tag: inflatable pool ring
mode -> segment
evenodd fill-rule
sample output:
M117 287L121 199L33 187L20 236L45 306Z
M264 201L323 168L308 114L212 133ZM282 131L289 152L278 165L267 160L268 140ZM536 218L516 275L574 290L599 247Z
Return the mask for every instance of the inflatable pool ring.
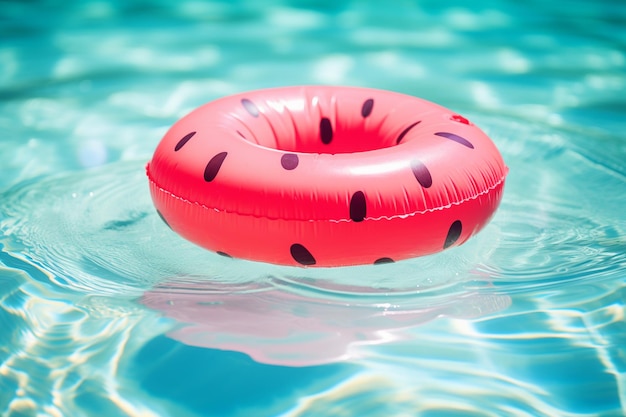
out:
M192 242L226 256L286 265L307 266L339 266L385 263L434 253L462 243L485 226L501 201L507 169L495 145L480 129L463 117L431 102L399 93L352 87L306 86L261 90L222 98L199 107L173 125L163 138L146 168L152 197L158 213L170 228Z

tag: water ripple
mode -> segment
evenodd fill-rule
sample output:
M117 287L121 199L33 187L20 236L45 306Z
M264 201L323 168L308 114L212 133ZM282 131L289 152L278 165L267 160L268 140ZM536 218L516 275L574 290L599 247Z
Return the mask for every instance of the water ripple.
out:
M543 126L498 119L486 121L511 168L501 209L487 228L464 246L435 255L389 265L311 270L276 266L222 258L186 242L167 229L156 216L148 193L141 162L117 163L79 173L69 173L24 182L2 193L0 205L0 228L4 233L5 251L24 257L50 274L50 280L65 289L105 294L137 295L161 283L191 278L232 284L231 292L249 291L237 285L266 285L288 292L306 292L311 298L335 299L350 303L359 296L374 302L393 304L403 297L412 299L415 306L438 303L439 298L457 297L477 288L506 288L507 292L531 290L538 285L561 285L567 281L601 279L626 265L626 221L619 214L626 203L626 195L613 190L626 190L626 176L613 161L622 144L614 140L611 146L582 152L585 136L552 129L548 135Z
M3 231L5 251L26 258L51 274L50 279L57 285L72 290L99 293L133 294L150 288L160 282L174 280L178 277L194 277L225 282L235 285L246 282L257 283L272 277L280 277L271 282L286 288L297 282L319 283L320 288L327 286L335 292L353 296L375 292L382 295L396 292L417 294L456 293L465 291L459 285L470 275L476 261L495 248L489 238L497 229L485 232L473 242L456 251L448 251L433 257L423 258L381 267L360 267L311 270L276 266L223 258L186 242L165 227L156 214L151 203L142 165L139 161L113 164L86 172L62 174L22 183L4 192L0 204L0 227ZM295 280L287 284L285 276Z
M618 138L605 138L606 146L586 147L587 137L567 130L547 129L545 125L501 120L490 125L501 127L495 135L511 168L505 197L496 221L502 225L499 243L489 258L478 262L477 270L492 278L495 287L511 292L532 292L539 286L561 286L580 281L612 280L626 268L626 219L622 214L626 199L626 171L622 162L626 144Z
M149 195L142 162L126 162L78 173L71 172L22 183L4 192L0 201L0 225L3 263L28 271L35 282L63 293L91 317L122 317L133 313L132 300L158 311L182 325L167 334L189 345L239 350L261 361L277 364L306 365L328 362L360 355L360 347L405 338L407 329L439 317L476 317L506 309L510 302L507 295L481 293L464 287L474 279L476 262L495 249L497 227L487 230L467 245L438 255L384 266L318 269L307 269L277 266L224 258L184 241L162 223L152 206Z
M360 356L365 346L412 338L412 329L439 317L476 318L497 314L530 316L543 301L553 303L575 283L578 289L614 280L626 266L625 220L618 215L626 197L612 190L623 189L626 181L614 159L615 149L582 151L583 135L552 129L548 135L542 125L527 123L515 130L517 120L487 120L511 170L502 206L489 227L465 245L436 255L388 265L344 268L308 269L276 266L223 258L184 241L162 223L152 207L141 161L111 164L81 173L66 173L21 183L1 194L0 211L4 264L23 264L19 269L33 271L32 277L64 291L86 295L78 304L95 317L122 314L132 299L180 323L167 333L170 337L190 345L242 351L261 362L303 366ZM518 298L518 304L511 305L512 294L533 294L532 309ZM580 293L577 302L587 302L597 292L589 289ZM607 201L604 195L610 191L613 198Z

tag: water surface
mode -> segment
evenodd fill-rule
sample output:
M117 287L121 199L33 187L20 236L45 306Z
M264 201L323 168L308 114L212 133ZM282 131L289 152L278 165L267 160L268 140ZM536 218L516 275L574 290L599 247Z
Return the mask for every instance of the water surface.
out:
M469 7L463 2L398 2L391 7L372 2L272 1L266 2L66 2L62 7L45 2L2 2L0 9L0 190L0 414L10 416L244 416L618 416L626 413L625 369L626 237L626 150L625 127L626 7L618 2L574 1L569 6L484 0ZM510 169L502 206L485 230L464 245L432 256L381 266L323 269L281 267L219 257L180 239L161 222L151 204L144 167L165 130L187 111L214 98L247 90L295 84L342 84L387 89L422 97L453 109L479 125L494 139Z

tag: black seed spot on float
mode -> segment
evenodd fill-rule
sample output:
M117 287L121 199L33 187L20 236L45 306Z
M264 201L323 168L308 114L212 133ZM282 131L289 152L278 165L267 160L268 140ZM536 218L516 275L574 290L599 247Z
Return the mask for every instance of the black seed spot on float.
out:
M282 167L286 170L291 170L295 169L298 165L299 163L299 159L297 154L294 154L288 153L281 156L281 163Z
M321 141L325 144L329 144L332 140L333 136L333 132L331 123L329 119L327 118L322 118L320 122L320 135Z
M388 257L382 257L384 258L380 258L375 261L374 262L375 265L382 264L394 263L395 261L392 259Z
M232 258L232 256L226 253L221 251L217 251L216 253L221 256L229 258Z
M213 157L206 166L204 173L204 177L205 181L209 182L215 179L227 155L227 152L221 152Z
M431 174L428 169L421 161L417 160L413 160L411 163L411 168L413 173L415 177L422 187L427 188L431 187L432 183L432 178Z
M160 218L165 224L169 228L171 229L171 227L167 221L164 217L162 213L158 210L157 209L157 213Z
M434 135L446 138L458 143L469 148L474 149L474 148L473 144L466 139L453 133L445 132L438 132Z
M246 139L246 138L243 133L242 133L238 130L236 130L236 132L241 138Z
M418 121L410 125L401 132L396 141L396 144L399 144L410 130L418 124L422 122L420 121Z
M352 196L350 202L350 219L356 222L360 222L364 220L366 216L366 201L365 194L361 191L356 191Z
M181 139L179 141L176 145L174 149L175 151L179 151L196 133L194 130L193 132L191 132L186 135Z
M303 265L307 266L316 264L316 260L313 256L303 245L297 243L292 245L290 249L291 255L295 261Z
M459 238L461 234L462 230L462 225L460 220L457 220L452 223L450 227L444 243L444 249L448 248L456 242Z
M362 117L365 118L369 116L373 110L374 100L370 98L365 101L362 106L361 113Z
M251 100L245 98L241 100L241 103L248 113L254 117L258 117L260 113L258 108L257 107Z

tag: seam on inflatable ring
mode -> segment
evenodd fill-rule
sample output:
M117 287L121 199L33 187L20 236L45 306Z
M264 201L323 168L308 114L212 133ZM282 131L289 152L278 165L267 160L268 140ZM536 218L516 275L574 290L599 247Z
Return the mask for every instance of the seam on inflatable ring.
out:
M151 184L158 188L159 191L165 193L173 198L190 205L195 205L207 210L212 210L219 213L236 214L234 215L247 216L271 220L297 221L316 222L329 222L334 223L349 222L353 221L349 218L343 219L289 219L278 217L272 217L260 215L242 213L234 211L230 211L207 206L198 202L191 201L174 194L158 185L154 180L148 169L146 169L148 178ZM390 216L370 217L366 217L363 221L371 221L390 220L398 218L405 218L417 215L422 215L438 211L447 209L453 206L457 206L478 198L491 192L503 183L506 177L506 171L505 174L495 183L483 191L474 195L452 203L442 206L404 214L395 214Z

